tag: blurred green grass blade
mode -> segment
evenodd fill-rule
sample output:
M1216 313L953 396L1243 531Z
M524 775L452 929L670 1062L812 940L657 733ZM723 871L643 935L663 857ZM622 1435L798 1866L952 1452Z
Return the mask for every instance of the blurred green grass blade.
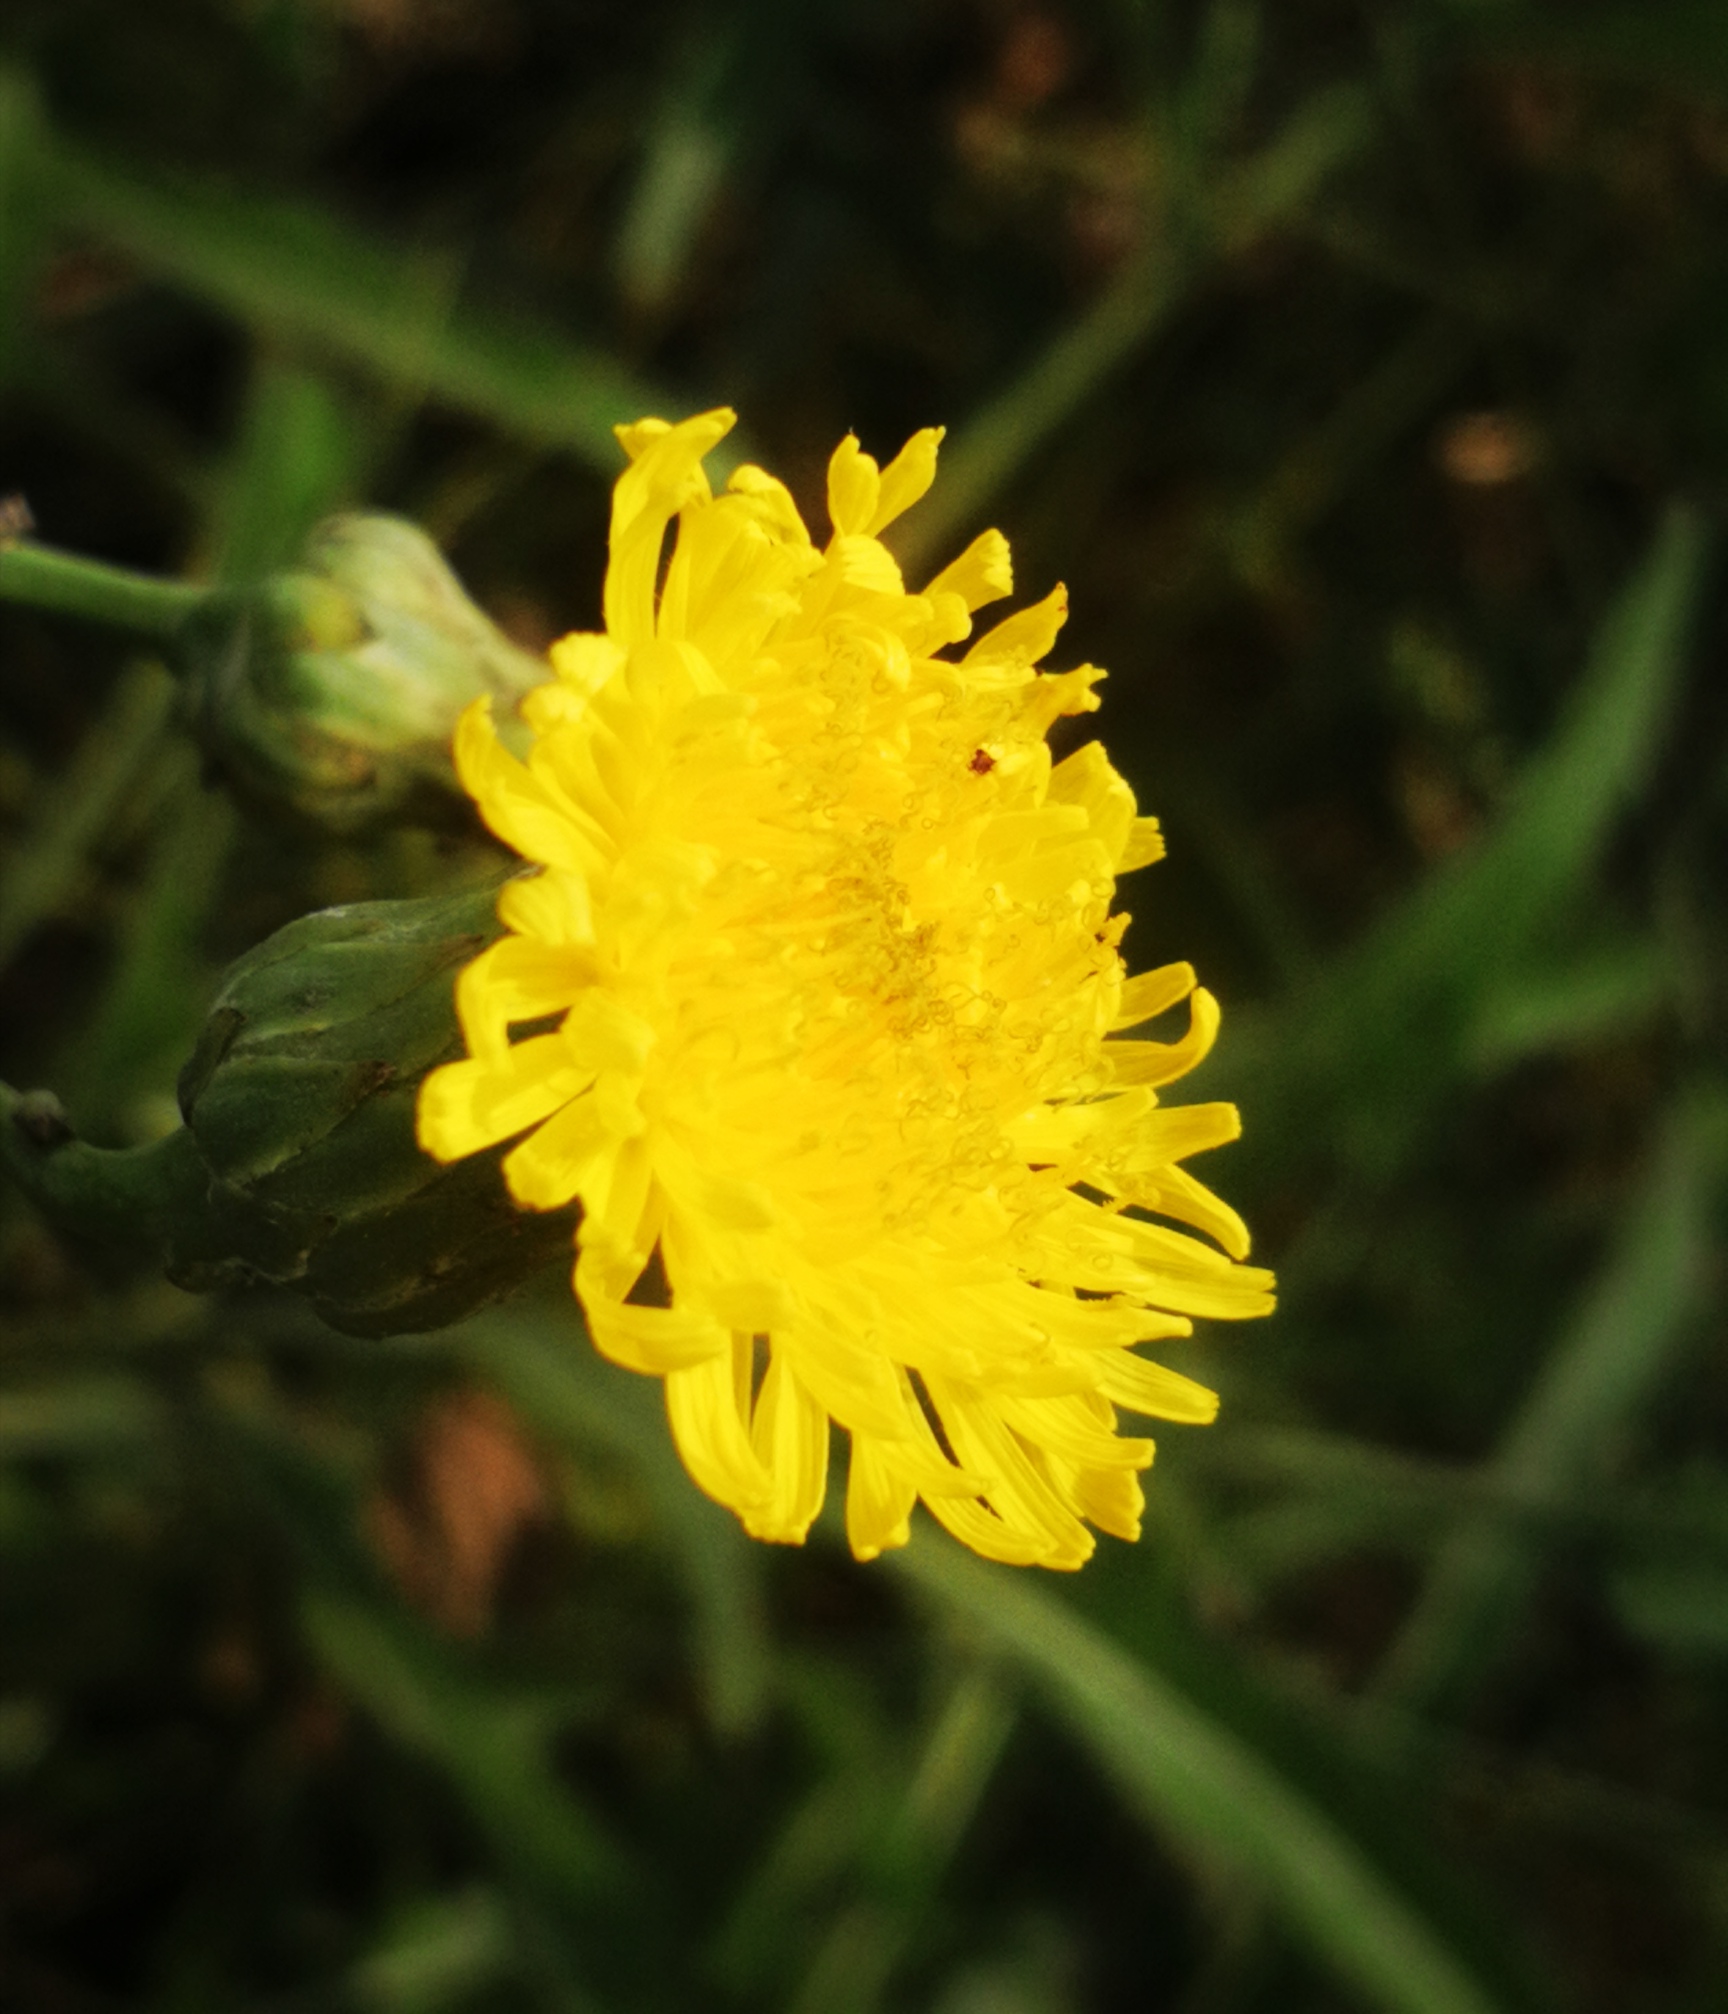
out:
M766 1991L767 1983L786 1974L789 1953L798 1950L798 1932L813 1911L813 1899L832 1889L855 1860L861 1835L875 1815L882 1791L878 1778L861 1779L854 1771L830 1768L798 1806L751 1870L709 1948L706 1969L719 1986L737 2000Z
M841 1648L831 1655L811 1655L781 1642L778 1646L777 1693L810 1761L809 1785L777 1824L734 1891L724 1917L709 1942L704 1969L718 1986L738 2002L762 2001L785 1989L811 1948L818 1917L861 1863L868 1841L886 1832L897 1795L903 1795L909 1767L903 1726L891 1719L868 1671Z
M610 478L622 464L612 427L651 412L678 418L689 403L641 381L615 359L524 316L452 304L447 262L398 251L310 205L209 185L170 182L100 162L61 137L54 142L50 185L58 217L253 325L268 338L320 347L361 365L393 388L466 411L537 443L569 449Z
M71 1373L51 1383L0 1390L0 1461L93 1453L100 1454L155 1443L168 1425L165 1407L141 1381L121 1375Z
M1262 149L1232 167L1219 181L1215 227L1222 247L1233 252L1244 250L1269 231L1300 215L1330 177L1365 144L1372 130L1371 103L1360 85L1337 84L1315 90Z
M770 1666L759 1553L730 1516L697 1491L676 1455L664 1414L658 1382L617 1369L593 1352L574 1300L563 1293L551 1309L520 1302L505 1313L477 1317L455 1332L458 1346L475 1372L498 1388L527 1421L570 1447L609 1446L629 1460L649 1497L693 1604L697 1653L710 1712L718 1728L738 1734L756 1723L766 1703Z
M1367 130L1366 100L1355 90L1325 90L1299 109L1263 150L1224 176L1221 204L1195 244L1186 218L1165 231L1149 224L1146 248L1131 256L1089 309L1056 335L1016 380L965 422L942 456L941 475L932 492L889 541L912 576L945 556L949 546L991 507L998 495L1124 363L1164 325L1183 302L1204 262L1224 251L1237 252L1296 212L1359 145ZM1204 191L1209 180L1208 163L1195 163L1194 182Z
M547 1895L587 1899L615 1888L622 1879L623 1861L595 1823L558 1783L549 1752L559 1712L553 1703L512 1695L468 1677L441 1644L405 1616L347 1591L314 1582L302 1594L302 1616L308 1638L339 1683L395 1738L439 1766L460 1790L503 1863L520 1871Z
M1485 844L1460 861L1456 871L1437 876L1390 946L1374 959L1379 986L1406 992L1414 975L1477 945L1469 978L1500 975L1599 856L1615 822L1642 789L1657 755L1683 671L1707 554L1706 526L1690 508L1674 508L1599 630L1574 703L1551 743L1527 766L1505 819Z
M940 563L947 550L991 508L997 496L1100 387L1168 319L1184 295L1188 263L1174 247L1161 243L1133 257L1086 312L1061 331L1005 390L969 418L942 453L938 484L889 539L911 581Z
M1477 1465L1414 1455L1398 1448L1312 1428L1237 1426L1188 1461L1202 1479L1219 1478L1257 1490L1255 1507L1217 1515L1215 1530L1234 1561L1240 1559L1242 1541L1280 1546L1279 1514L1290 1515L1288 1553L1299 1565L1359 1548L1401 1545L1423 1558L1468 1516L1547 1540L1602 1542L1617 1550L1678 1551L1728 1563L1728 1502L1719 1516L1683 1488L1603 1488L1598 1484L1531 1495L1499 1474L1491 1462Z
M1014 1726L1015 1708L995 1673L980 1665L965 1669L951 1686L932 1724L902 1806L880 1858L886 1880L928 1887L933 1873L953 1854L987 1787Z
M1634 0L1576 0L1562 8L1541 8L1508 0L1476 0L1480 21L1476 32L1494 55L1681 88L1687 96L1719 97L1728 90L1728 18L1716 0L1665 0L1657 7Z
M1533 968L1500 986L1481 1005L1466 1037L1467 1060L1480 1075L1494 1074L1525 1058L1596 1040L1656 1015L1676 990L1671 957L1661 944L1627 937L1588 947L1569 964L1552 969Z
M323 517L360 496L371 443L365 416L327 373L294 356L264 346L254 358L251 379L220 508L210 529L213 575L224 582L245 583L293 563L309 533Z
M1688 1342L1709 1281L1728 1163L1728 1092L1707 1082L1683 1093L1667 1119L1647 1176L1627 1215L1614 1248L1548 1360L1493 1460L1491 1475L1502 1491L1529 1503L1577 1493L1603 1479L1632 1424L1672 1373L1678 1352ZM1377 1673L1374 1689L1382 1698L1405 1708L1456 1709L1505 1642L1533 1582L1541 1555L1528 1534L1480 1516L1467 1519L1441 1553L1412 1611Z
M426 1898L401 1914L348 1978L348 1995L364 2014L436 2014L471 2003L476 1990L492 1985L515 1970L512 1925L500 1898L488 1890L478 1889L447 1897Z
M37 926L58 913L77 896L88 873L90 855L146 772L157 762L172 721L176 690L173 678L158 664L144 663L122 674L88 730L64 776L45 788L0 877L0 969L11 961Z
M194 751L180 744L167 752L164 800L159 807L142 884L123 914L114 964L94 1018L73 1043L63 1080L76 1087L72 1102L83 1124L133 1137L169 1130L179 1121L171 1094L178 1069L190 1053L201 1025L213 974L205 947L205 927L218 898L238 819L228 798L204 785ZM147 1115L136 1112L139 1100L157 1108Z
M1179 149L1195 169L1201 168L1229 140L1246 105L1254 83L1263 37L1264 0L1210 0L1197 27L1194 57L1172 120Z
M1255 1115L1246 1150L1257 1158L1316 1141L1378 1166L1401 1150L1435 1103L1468 1072L1476 1029L1493 1026L1503 998L1518 1000L1536 947L1573 908L1617 821L1648 779L1680 682L1707 554L1705 529L1694 512L1676 508L1606 618L1572 704L1549 744L1531 760L1503 817L1481 843L1454 857L1352 951L1344 955L1283 1013L1237 1029L1237 1041L1207 1081L1211 1091L1221 1083Z
M1262 1885L1289 1927L1329 1970L1389 2014L1487 2014L1499 2004L1468 1962L1335 1819L1222 1719L1126 1653L1057 1597L1018 1573L989 1566L924 1532L917 1543L893 1559L897 1571L1020 1667L1140 1815L1160 1831Z
M569 1702L499 1684L474 1667L404 1606L365 1543L356 1480L260 1387L212 1387L201 1419L232 1490L275 1525L299 1560L302 1628L338 1684L390 1735L443 1773L466 1805L512 1888L544 1961L577 1993L560 1925L627 1889L624 1854L561 1780L552 1749Z
M1664 1657L1680 1663L1728 1665L1728 1574L1690 1562L1645 1561L1618 1571L1610 1578L1609 1591L1616 1617L1630 1633Z
M909 1780L880 1837L866 1849L861 1895L835 1917L790 2005L793 2014L871 2014L884 2003L888 1987L911 1946L938 1885L981 1801L1014 1724L1014 1706L995 1675L978 1665L958 1676L933 1718Z
M30 331L30 308L35 298L38 271L48 247L47 212L40 168L43 152L39 113L34 95L16 73L0 69L0 386L9 385L18 369Z
M1296 542L1346 497L1356 493L1376 463L1397 442L1430 418L1435 404L1474 356L1478 333L1458 315L1444 311L1425 314L1407 334L1389 346L1376 366L1358 379L1319 422L1302 434L1269 470L1254 493L1221 520L1217 533L1234 570L1257 592L1279 594L1301 567Z
M821 83L812 73L812 46L822 39L824 9L795 0L755 0L747 8L688 10L675 21L657 97L647 109L641 150L622 210L611 262L621 300L652 327L712 280L701 251L710 221L724 200L729 213L750 196L736 186L743 170L754 190L780 169Z
M673 297L688 267L691 253L721 191L739 137L736 118L728 118L725 89L745 30L742 18L708 22L695 16L674 59L661 101L650 123L636 177L620 224L613 266L622 298L639 312L656 313Z

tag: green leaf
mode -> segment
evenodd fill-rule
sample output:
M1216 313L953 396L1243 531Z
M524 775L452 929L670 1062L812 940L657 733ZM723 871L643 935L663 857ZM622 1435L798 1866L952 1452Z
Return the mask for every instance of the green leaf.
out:
M916 1544L894 1557L895 1570L1013 1661L1096 1758L1129 1804L1161 1832L1261 1885L1290 1928L1331 1971L1393 2014L1484 2014L1501 2004L1444 1934L1337 1819L1235 1729L1160 1674L1134 1659L1055 1596L1023 1575L979 1562L949 1543L921 1533Z

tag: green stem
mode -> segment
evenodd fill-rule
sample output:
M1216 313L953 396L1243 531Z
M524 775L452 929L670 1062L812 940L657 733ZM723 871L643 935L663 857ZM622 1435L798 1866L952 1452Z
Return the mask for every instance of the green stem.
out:
M190 1134L184 1127L156 1143L132 1149L98 1149L76 1139L57 1100L43 1091L23 1094L0 1084L0 1163L55 1230L120 1259L158 1256L173 1223L201 1199L210 1178Z
M191 615L207 601L211 590L188 583L166 580L33 543L18 543L0 549L0 599L126 628L166 643L175 639Z

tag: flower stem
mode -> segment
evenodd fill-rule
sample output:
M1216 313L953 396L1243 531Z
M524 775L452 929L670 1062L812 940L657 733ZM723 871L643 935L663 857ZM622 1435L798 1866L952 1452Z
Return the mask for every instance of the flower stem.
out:
M192 584L167 580L37 544L20 542L0 547L0 599L126 628L164 642L173 641L189 618L208 598L211 590Z
M76 1139L57 1100L43 1091L24 1094L0 1084L0 1164L54 1228L83 1244L100 1247L116 1262L159 1254L173 1223L200 1200L210 1178L185 1127L155 1143L133 1149L103 1150Z

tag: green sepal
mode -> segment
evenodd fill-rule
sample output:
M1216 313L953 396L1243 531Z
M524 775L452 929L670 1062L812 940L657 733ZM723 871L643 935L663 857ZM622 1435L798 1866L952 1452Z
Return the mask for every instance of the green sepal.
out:
M331 1327L366 1337L426 1330L457 1320L570 1254L579 1212L523 1210L510 1199L500 1168L509 1144L442 1166L418 1147L414 1111L427 1072L464 1054L453 998L458 972L499 934L495 886L446 897L370 903L313 914L282 930L232 966L179 1083L183 1125L162 1141L130 1151L101 1150L75 1139L56 1100L5 1092L0 1119L0 1157L56 1228L112 1260L157 1256L174 1282L192 1290L273 1284L304 1294Z
M197 1288L247 1281L287 1285L307 1294L330 1325L356 1334L383 1334L437 1327L498 1296L571 1249L577 1212L525 1212L510 1199L499 1170L505 1146L446 1167L430 1159L415 1141L415 1105L426 1072L464 1054L452 1000L458 971L500 934L494 886L451 897L365 904L319 913L287 927L232 967L181 1081L181 1112L212 1178L206 1209L196 1223L177 1223L167 1258L171 1278Z
M468 821L472 810L452 767L451 738L461 713L476 697L491 696L507 726L521 697L550 676L546 663L511 642L472 601L425 531L403 519L352 512L327 520L312 532L296 566L252 585L206 593L176 633L174 656L184 678L188 719L214 767L243 797L323 830L348 833L406 820L437 825Z

